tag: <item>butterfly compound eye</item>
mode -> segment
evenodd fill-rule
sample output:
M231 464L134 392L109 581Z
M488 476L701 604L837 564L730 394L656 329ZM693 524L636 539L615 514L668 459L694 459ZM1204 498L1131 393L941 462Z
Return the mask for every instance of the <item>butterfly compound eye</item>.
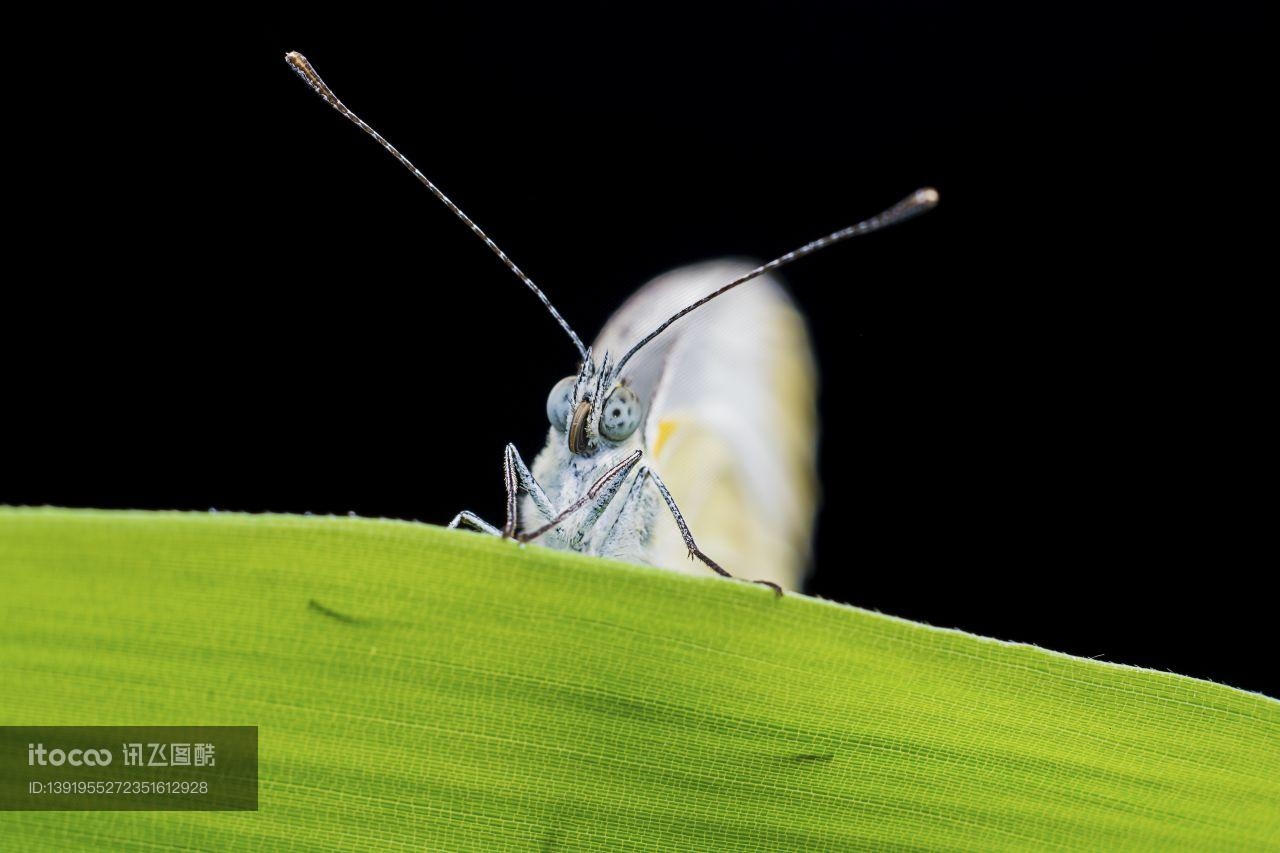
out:
M640 424L641 408L639 400L635 393L625 386L619 385L607 397L599 419L599 432L603 437L612 441L622 441L632 435Z
M570 417L573 391L577 378L574 376L567 376L557 382L551 391L547 400L547 415L551 426L563 433L567 428Z

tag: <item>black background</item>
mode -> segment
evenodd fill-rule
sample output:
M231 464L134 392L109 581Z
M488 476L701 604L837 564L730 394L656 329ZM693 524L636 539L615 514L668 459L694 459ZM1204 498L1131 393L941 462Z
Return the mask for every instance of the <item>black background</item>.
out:
M1270 333L1248 294L1274 276L1251 258L1268 240L1263 53L1245 46L1258 21L1234 12L1033 10L888 3L837 8L737 6L733 13L444 11L409 20L369 8L328 23L301 8L293 20L75 20L25 34L11 83L10 248L3 326L10 358L0 503L342 513L444 522L459 508L502 516L501 447L511 440L531 459L545 438L544 396L576 363L573 348L520 284L394 161L310 93L282 62L286 50L303 51L342 98L395 143L490 232L589 340L626 294L671 266L726 254L770 257L873 213L923 184L938 187L943 204L927 217L792 266L784 275L811 322L823 375L822 471L825 494L810 592L916 620L1280 694L1273 661L1275 551L1261 500L1274 489L1273 433L1261 418L1275 379L1255 352Z

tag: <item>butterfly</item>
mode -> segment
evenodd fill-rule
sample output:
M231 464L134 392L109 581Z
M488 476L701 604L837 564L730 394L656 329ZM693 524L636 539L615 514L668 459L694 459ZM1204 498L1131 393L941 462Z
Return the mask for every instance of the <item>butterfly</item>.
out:
M290 52L285 61L323 100L384 147L483 241L544 305L578 350L578 368L555 384L547 398L548 442L529 466L512 443L506 446L503 463L507 510L501 528L465 510L448 523L515 540L684 571L712 571L729 578L739 574L776 590L797 589L809 564L811 538L819 491L816 464L816 369L805 321L772 272L825 247L906 220L937 205L938 192L922 188L876 216L825 236L760 266L725 259L678 269L642 286L610 319L588 348L538 287L463 211L384 138L342 103L301 53Z

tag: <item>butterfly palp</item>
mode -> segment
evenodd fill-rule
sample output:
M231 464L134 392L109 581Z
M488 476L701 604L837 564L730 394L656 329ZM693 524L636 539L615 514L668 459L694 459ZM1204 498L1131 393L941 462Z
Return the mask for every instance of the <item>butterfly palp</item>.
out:
M574 413L568 436L569 449L573 453L579 455L586 455L590 452L587 434L587 427L588 419L592 411L592 403L588 400L583 398L579 403Z

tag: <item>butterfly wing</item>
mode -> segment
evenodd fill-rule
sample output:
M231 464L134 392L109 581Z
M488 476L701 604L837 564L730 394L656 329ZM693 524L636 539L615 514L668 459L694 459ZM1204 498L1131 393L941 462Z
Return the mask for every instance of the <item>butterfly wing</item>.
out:
M646 460L668 486L701 549L733 574L750 579L767 579L796 590L809 564L813 522L818 498L816 470L816 373L806 323L776 279L764 277L732 290L674 324L628 362L623 378L648 408L642 436ZM647 283L613 315L593 347L596 353L610 352L615 358L676 311L753 268L749 261L720 260L678 269ZM706 568L690 560L677 527L662 507L656 515L646 557L651 564L704 575Z

